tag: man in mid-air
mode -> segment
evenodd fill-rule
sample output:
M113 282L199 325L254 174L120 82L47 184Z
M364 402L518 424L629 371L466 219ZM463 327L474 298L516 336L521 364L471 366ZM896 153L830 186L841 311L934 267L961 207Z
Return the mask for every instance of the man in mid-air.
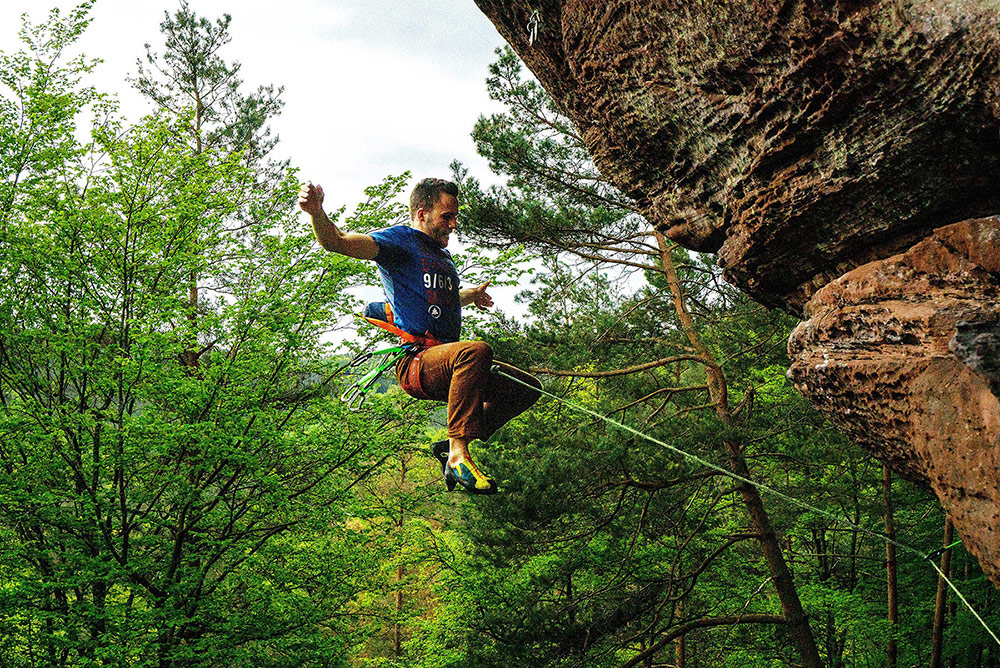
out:
M462 306L492 307L493 301L486 291L488 283L460 290L458 273L446 246L458 222L458 185L441 179L424 179L415 186L409 199L410 225L399 225L367 234L343 232L331 221L322 208L324 194L320 185L306 184L300 193L299 206L311 216L314 234L325 250L377 263L387 298L386 319L421 344L395 366L401 388L414 397L448 402L448 441L435 444L432 449L441 464L449 491L457 485L473 494L491 494L497 491L496 483L481 472L470 456L470 446L480 445L505 423L537 402L541 385L533 376L510 365L494 362L490 346L483 341L460 341ZM531 386L526 386L490 371L493 366Z

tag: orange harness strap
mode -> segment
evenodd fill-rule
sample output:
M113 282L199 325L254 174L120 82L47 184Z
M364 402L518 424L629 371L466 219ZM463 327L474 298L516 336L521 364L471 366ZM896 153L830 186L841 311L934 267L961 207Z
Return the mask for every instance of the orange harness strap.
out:
M396 335L405 343L414 343L422 346L429 347L443 343L431 337L414 335L404 331L392 324L379 320L363 316L365 320L391 333Z
M425 349L443 343L430 336L421 336L412 334L401 329L394 324L394 318L390 304L387 301L384 305L385 319L363 315L365 320L397 336L406 344L413 344L415 353L402 358L398 363L406 366L402 373L396 373L400 386L408 395L420 399L430 399L421 387L419 376L420 364L420 359Z
M422 348L414 355L405 357L398 363L405 365L405 369L403 373L397 374L400 387L410 396L419 399L431 399L422 388L419 377L421 356L426 352L427 348Z
M414 343L425 347L429 347L443 343L428 335L422 336L412 334L401 329L395 326L393 313L390 305L387 301L384 305L386 320L366 316L362 316L367 321L385 330L398 336L405 343Z

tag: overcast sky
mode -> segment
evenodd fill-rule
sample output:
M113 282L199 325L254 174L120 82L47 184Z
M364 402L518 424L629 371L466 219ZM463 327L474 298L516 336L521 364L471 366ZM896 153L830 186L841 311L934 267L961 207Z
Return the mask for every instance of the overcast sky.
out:
M198 14L212 19L230 13L232 41L219 55L242 63L241 76L250 88L269 83L284 86L284 111L272 126L282 139L276 153L301 168L300 177L324 184L329 209L361 200L363 187L380 181L385 175L410 170L415 178L449 175L448 164L457 157L482 181L491 182L485 162L477 156L469 134L479 114L497 109L484 92L487 67L503 40L472 0L189 0L189 6ZM180 5L177 0L97 0L91 25L79 45L88 56L103 59L93 80L98 89L118 93L125 116L134 121L150 109L125 79L136 74L136 60L144 55L146 41L162 53L159 25L166 11L174 12ZM35 24L44 20L52 6L67 11L78 3L68 0L0 0L0 50L11 52L19 48L20 15L26 11Z

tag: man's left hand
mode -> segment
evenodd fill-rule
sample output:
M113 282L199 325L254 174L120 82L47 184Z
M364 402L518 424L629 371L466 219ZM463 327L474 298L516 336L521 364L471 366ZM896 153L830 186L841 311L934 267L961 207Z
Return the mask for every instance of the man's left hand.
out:
M463 305L471 304L482 309L493 307L493 301L486 289L491 281L487 281L479 286L463 291L462 300Z

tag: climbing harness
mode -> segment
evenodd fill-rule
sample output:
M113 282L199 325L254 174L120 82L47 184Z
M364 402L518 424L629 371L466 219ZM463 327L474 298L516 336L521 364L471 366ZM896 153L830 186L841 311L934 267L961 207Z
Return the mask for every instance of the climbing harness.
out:
M386 302L374 302L367 305L362 317L368 322L394 334L401 339L401 344L373 352L362 352L354 358L348 367L358 367L374 357L381 357L382 361L374 368L356 380L344 390L340 398L346 403L350 411L358 411L366 398L366 393L373 387L384 372L393 367L403 358L412 355L416 358L426 349L441 343L428 334L420 336L409 333L396 326L391 306ZM420 386L418 373L408 372L400 380L405 392L418 398L427 398ZM416 371L419 367L410 361L409 369Z
M393 311L391 305L387 302L372 302L366 306L363 315L363 319L399 337L402 342L418 344L424 347L430 347L443 343L427 333L421 336L403 330L396 325Z
M929 554L893 539L883 533L866 528L824 510L785 494L765 484L759 483L739 475L723 467L689 453L608 417L540 388L532 386L520 379L508 374L495 365L491 371L539 392L544 395L573 409L587 414L643 439L663 447L683 458L715 471L737 481L757 488L781 499L830 519L839 525L846 525L857 531L874 536L901 549L912 553L927 561L999 646L1000 639L956 586L933 560L938 555L956 546L961 540L951 544Z

